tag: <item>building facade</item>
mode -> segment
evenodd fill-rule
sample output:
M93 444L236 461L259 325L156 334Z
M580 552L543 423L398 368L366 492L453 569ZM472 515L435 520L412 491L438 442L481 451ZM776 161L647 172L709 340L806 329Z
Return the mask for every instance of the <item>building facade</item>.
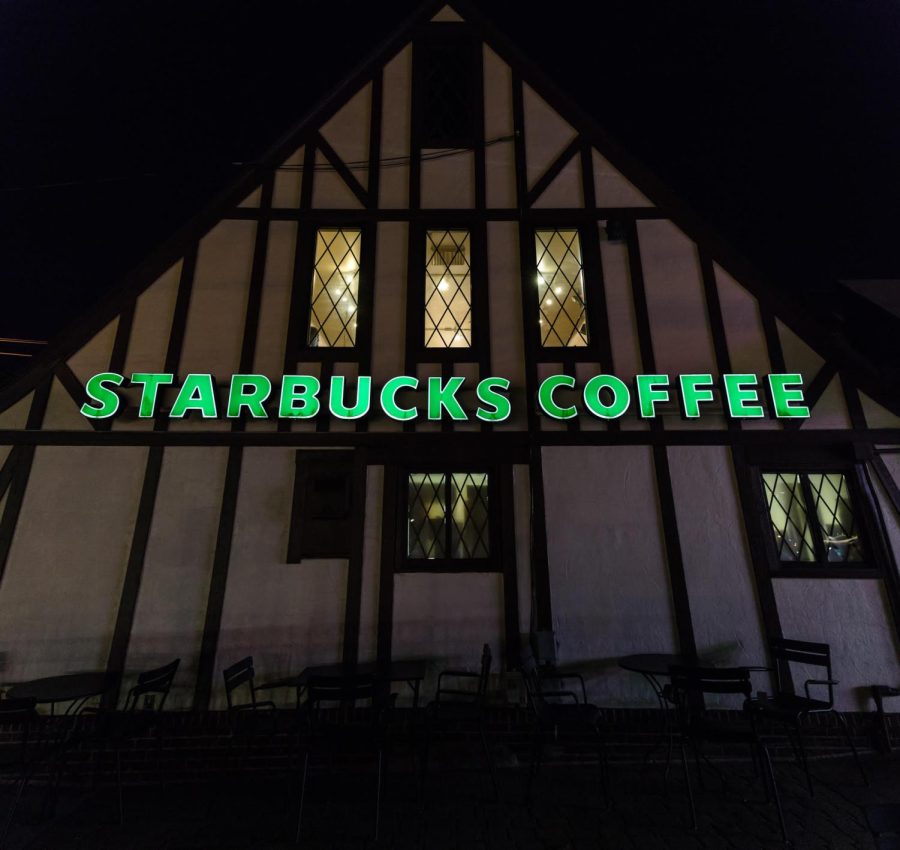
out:
M426 9L251 171L52 346L46 357L0 396L0 640L7 682L81 669L137 670L182 657L173 706L222 707L221 668L252 653L261 679L320 663L427 656L443 667L475 663L486 641L505 669L514 669L524 635L545 659L587 665L592 699L605 706L643 705L652 696L639 678L618 670L615 659L634 652L699 652L727 664L765 664L767 639L783 636L831 643L840 684L839 708L863 708L869 684L900 680L900 487L900 402L826 332L781 303L776 290L758 277L467 6ZM623 415L604 419L587 410L581 391L596 374L614 375L630 386L636 375L753 375L802 373L809 418L778 418L761 392L762 416L727 416L718 391L698 418L680 416L674 391L644 418L633 403ZM262 416L226 414L232 375L267 375L274 389ZM99 372L125 375L117 417L85 417L88 380ZM318 379L319 407L297 400L302 416L278 416L284 375ZM209 417L183 403L204 395L180 392L187 375L213 375L218 409ZM479 381L507 378L510 416L485 403L475 393ZM151 409L141 411L141 374L171 374ZM538 402L538 388L552 375L562 375L553 416ZM428 379L438 391L462 384L429 418ZM394 416L383 411L384 385L400 375L412 380L396 385Z

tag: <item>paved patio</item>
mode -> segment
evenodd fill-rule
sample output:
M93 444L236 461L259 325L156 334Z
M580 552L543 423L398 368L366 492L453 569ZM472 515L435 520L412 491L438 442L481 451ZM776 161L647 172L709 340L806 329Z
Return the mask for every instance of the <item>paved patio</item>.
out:
M407 760L397 757L388 778L381 847L433 850L552 850L690 848L773 848L781 845L774 808L763 801L761 785L753 782L749 762L716 764L735 781L724 795L713 772L707 769L706 792L695 785L700 825L696 834L689 831L684 787L677 764L664 788L661 765L612 764L613 807L602 813L596 770L591 765L545 767L537 781L534 805L529 809L523 799L526 770L512 757L498 770L502 802L493 801L487 776L478 770L457 770L448 762L431 774L426 810L421 811ZM41 790L31 790L7 846L31 850L166 850L208 848L274 848L294 846L292 841L298 785L296 779L254 779L236 784L198 783L126 787L124 827L117 824L115 788L66 789L52 822L28 825L41 799ZM866 818L894 820L900 829L900 757L891 757L868 755L865 760L872 786L865 787L849 758L828 758L814 761L815 795L810 797L802 774L792 763L778 762L777 769L790 837L796 848L855 848L900 847L889 838L877 845ZM370 838L373 823L374 775L362 769L312 775L301 845L320 850L360 850L374 846Z

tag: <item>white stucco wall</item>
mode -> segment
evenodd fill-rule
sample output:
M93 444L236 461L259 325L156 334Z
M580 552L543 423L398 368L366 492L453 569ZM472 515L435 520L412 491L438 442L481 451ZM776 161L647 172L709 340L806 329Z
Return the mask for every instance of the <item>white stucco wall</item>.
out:
M543 450L543 463L552 606L560 663L576 663L589 674L589 696L602 705L654 705L655 697L639 675L622 671L617 664L619 657L638 652L675 652L677 645L663 538L660 524L651 449L647 447L552 447Z
M130 674L160 666L179 656L181 662L167 707L189 709L193 697L221 507L228 450L220 447L167 447L164 453L154 513L147 545L126 663L126 671Z
M729 449L725 447L704 447L670 447L667 452L669 461L680 541L696 643L699 654L713 658L719 665L766 665L766 651L745 531Z
M77 671L105 669L134 525L147 452L146 448L38 446L0 591L0 644L6 654L3 679L10 682Z
M341 659L347 574L347 559L305 559L300 563L286 563L296 451L288 448L247 448L243 458L227 584L215 665L212 707L224 706L221 670L247 655L253 655L259 681L299 672L310 664L335 662ZM278 693L277 698L291 702L293 693Z

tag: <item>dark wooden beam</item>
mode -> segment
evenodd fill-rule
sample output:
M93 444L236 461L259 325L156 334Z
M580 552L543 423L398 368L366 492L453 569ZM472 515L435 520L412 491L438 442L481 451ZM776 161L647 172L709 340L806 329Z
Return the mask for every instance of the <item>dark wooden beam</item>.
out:
M193 705L194 711L208 710L211 695L217 649L229 569L241 469L243 449L237 445L229 449L214 556L201 643Z
M334 150L321 133L317 133L315 139L316 146L365 209L371 205L369 194L362 186L356 177Z
M354 454L353 465L353 484L351 506L353 514L350 535L350 556L348 560L347 588L345 603L343 649L342 656L343 664L351 668L357 663L359 648L364 548L365 538L364 533L367 508L367 462L365 449L357 449Z
M560 174L578 152L581 146L581 140L576 136L566 147L535 183L531 189L527 190L525 201L527 207L532 207L541 195Z
M377 638L377 658L379 666L384 667L390 664L392 656L392 642L394 587L394 571L400 559L400 543L398 531L398 514L400 494L400 473L396 463L384 467L382 507L381 552L379 571L379 592Z

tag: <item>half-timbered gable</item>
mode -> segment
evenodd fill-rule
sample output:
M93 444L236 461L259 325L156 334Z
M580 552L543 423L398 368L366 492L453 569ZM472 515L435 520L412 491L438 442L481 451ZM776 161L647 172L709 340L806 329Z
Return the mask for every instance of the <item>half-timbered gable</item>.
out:
M603 705L641 704L641 682L616 671L613 659L635 651L698 651L737 663L760 663L768 639L780 635L831 642L845 692L898 674L900 455L878 452L900 444L900 406L863 362L781 297L561 94L467 4L430 7L169 244L61 337L34 370L10 385L0 399L0 634L10 681L81 667L138 670L178 655L183 659L174 703L221 706L219 669L252 652L261 675L283 674L314 663L426 656L464 664L488 641L508 669L515 666L522 634L558 661L596 661L590 687ZM673 395L653 418L591 416L579 394L593 375L705 375L801 373L810 417L777 419L764 397L762 418L729 417L719 396L696 419L681 417ZM228 417L223 413L232 375L266 375L276 388L284 375L312 376L321 386L319 414L307 418L278 417L277 393L267 404L268 417ZM126 381L120 416L95 420L82 414L88 379L102 372L172 374L151 416L139 415L141 386ZM211 374L217 387L219 416L168 416L187 374ZM509 379L510 417L484 422L473 415L476 384L492 375ZM427 381L461 379L465 420L425 416ZM573 379L554 396L578 415L555 419L537 402L540 383L553 374ZM398 375L419 381L394 397L416 417L390 417L376 404L383 386ZM352 411L370 377L372 408L359 417L330 415L328 389L342 377L341 402Z

